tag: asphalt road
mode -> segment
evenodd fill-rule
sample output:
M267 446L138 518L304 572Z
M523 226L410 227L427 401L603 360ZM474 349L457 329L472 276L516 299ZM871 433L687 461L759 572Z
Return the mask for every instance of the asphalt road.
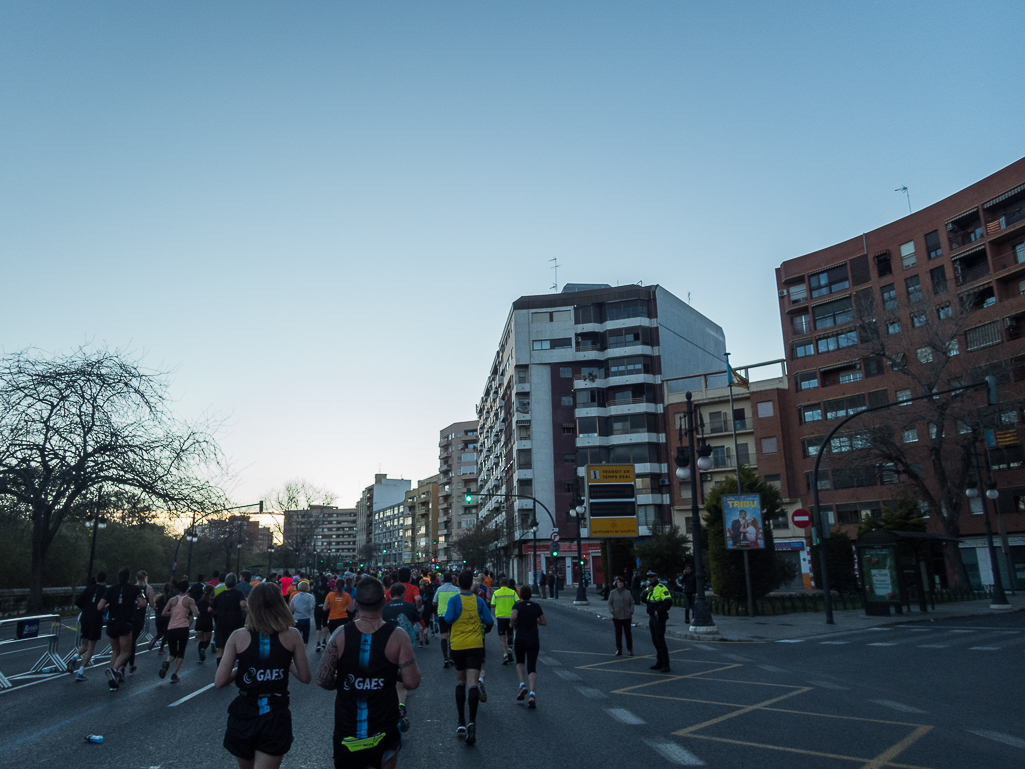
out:
M543 628L537 711L516 702L516 670L499 665L497 637L487 636L491 666L486 675L488 701L479 708L477 747L468 748L455 736L454 671L442 669L438 642L417 652L424 683L410 698L411 731L406 735L399 765L467 767L498 760L509 766L580 766L586 762L635 769L669 766L824 768L829 767L1025 767L1025 719L1020 714L1022 654L1025 650L1025 614L938 623L927 622L769 643L700 644L670 640L673 674L649 672L651 648L645 628L635 628L635 657L615 657L610 622L550 601L544 603L550 626ZM94 669L87 683L76 684L67 676L0 694L0 766L113 767L124 769L232 767L236 762L221 746L227 707L235 691L211 689L213 664L199 664L192 644L178 686L156 677L160 656L140 655L139 672L116 693L109 693L101 669ZM284 761L284 767L330 767L333 693L292 683L295 745ZM103 745L86 744L84 734L103 734Z

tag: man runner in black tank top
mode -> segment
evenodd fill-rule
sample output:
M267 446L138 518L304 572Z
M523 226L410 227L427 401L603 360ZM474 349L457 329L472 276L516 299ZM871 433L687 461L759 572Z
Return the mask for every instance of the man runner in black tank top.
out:
M400 717L395 684L401 680L406 690L415 690L420 685L420 674L410 636L382 620L382 612L385 601L384 587L376 578L365 577L357 585L355 599L360 613L355 620L337 629L328 642L315 682L324 689L337 690L333 744L335 769L394 769L401 742L398 724Z

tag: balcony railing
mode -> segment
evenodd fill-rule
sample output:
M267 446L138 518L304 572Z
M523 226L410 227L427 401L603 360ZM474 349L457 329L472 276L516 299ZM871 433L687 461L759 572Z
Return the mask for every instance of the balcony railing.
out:
M990 274L990 270L988 262L970 268L964 269L956 269L955 274L956 284L959 286L979 280L986 277Z
M725 420L718 422L711 423L709 427L709 433L718 434L730 432L734 429L734 424L737 431L747 430L752 428L750 421L746 419L739 419L735 420Z
M961 232L955 234L951 234L949 238L950 250L953 251L983 238L984 228L980 225L973 230Z

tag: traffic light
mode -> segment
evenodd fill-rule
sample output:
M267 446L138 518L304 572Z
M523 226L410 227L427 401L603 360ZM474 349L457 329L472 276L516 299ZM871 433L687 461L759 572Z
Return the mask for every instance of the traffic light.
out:
M474 498L473 494L468 492L464 495L464 502L467 504L473 504Z
M579 565L582 567L586 565L586 560L585 558L581 558L579 561Z
M465 558L464 560L463 558L462 563L465 565L467 562Z
M559 555L559 547L558 545L553 543L551 550L551 557L556 559Z
M382 553L385 554L387 553L387 549L386 548L382 550Z

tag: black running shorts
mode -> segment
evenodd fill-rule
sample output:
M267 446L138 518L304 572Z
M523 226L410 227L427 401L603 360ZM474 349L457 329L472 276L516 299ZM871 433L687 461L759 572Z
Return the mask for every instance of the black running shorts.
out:
M247 719L229 715L223 746L230 754L247 761L253 761L256 750L271 756L282 756L289 751L293 741L291 716L289 708L282 708L263 715Z
M117 638L125 636L130 636L132 633L132 625L128 622L120 622L108 621L106 632L107 636L111 638Z
M80 628L81 636L83 640L97 641L101 639L103 628L103 621L102 616L96 616L91 618L83 618L80 622Z
M507 617L499 617L497 620L497 633L500 635L512 635L511 622L511 618Z
M457 650L454 649L450 650L450 655L455 665L457 671L463 671L469 669L476 670L480 670L484 662L484 650L482 646L477 648Z

